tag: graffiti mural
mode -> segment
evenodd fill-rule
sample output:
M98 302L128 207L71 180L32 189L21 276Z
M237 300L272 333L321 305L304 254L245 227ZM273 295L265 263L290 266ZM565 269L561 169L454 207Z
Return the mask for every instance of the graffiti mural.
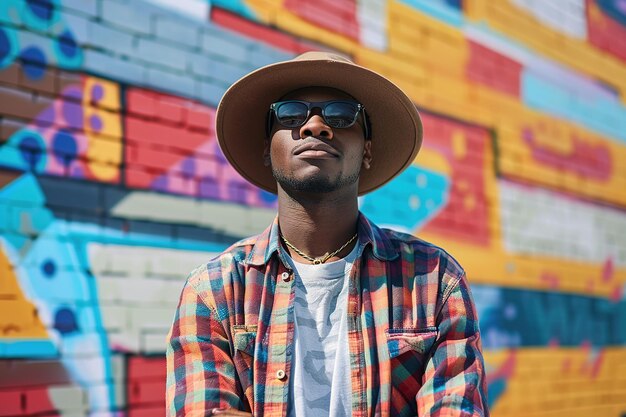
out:
M6 0L0 2L0 416L150 416L164 414L165 339L186 274L235 241L263 230L276 214L276 197L248 184L226 162L215 139L215 107L230 84L249 71L314 48L340 52L392 79L410 95L424 119L425 145L413 164L390 184L359 199L360 209L378 224L408 232L447 248L467 269L481 321L491 407L493 416L546 416L597 415L621 417L625 412L623 365L626 356L626 12L623 1L585 0L550 1L364 0L354 1L164 0Z

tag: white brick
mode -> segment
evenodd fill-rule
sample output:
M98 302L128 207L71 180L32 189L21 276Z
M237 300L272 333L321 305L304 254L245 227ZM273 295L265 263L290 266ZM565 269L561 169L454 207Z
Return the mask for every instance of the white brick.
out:
M55 406L56 409L63 412L63 416L67 411L75 411L77 410L82 411L86 410L87 406L85 399L85 391L77 386L48 386L48 391L51 401Z
M166 342L167 330L159 333L143 333L141 337L141 349L142 353L152 354L165 352L166 348Z
M564 197L550 191L539 189L531 190L503 180L500 188L504 244L508 251L546 256L550 256L587 262L602 263L611 258L618 266L626 266L626 257L622 254L626 244L626 219L622 211Z
M99 48L111 51L115 55L119 54L129 56L133 56L135 51L134 45L135 43L135 37L132 35L119 29L103 24L93 23L89 25L87 32L89 45Z
M116 0L105 0L101 2L102 11L101 18L113 25L136 33L147 34L151 34L151 13L143 7L145 3L135 0L128 3L122 3Z
M586 21L584 0L543 0L539 2L528 0L513 0L513 3L526 11L548 26L567 35L582 39L586 39Z
M146 38L139 38L136 44L135 53L135 58L151 63L155 63L162 66L182 71L186 70L187 65L188 52L176 47L165 45L164 43L157 40Z
M188 19L174 18L171 16L156 16L154 19L155 34L158 38L179 43L187 48L199 48L200 44L200 36L201 30L199 25Z
M123 350L136 353L140 352L140 334L133 332L130 331L126 332L109 332L108 335L109 340L109 344L114 347L123 349Z
M134 219L153 220L163 222L185 223L194 224L196 219L200 216L199 204L192 202L188 199L174 196L168 196L151 193L136 192L130 195L119 203L115 207L112 211L112 215ZM146 208L153 208L158 206L159 210L146 210Z
M102 316L104 326L107 332L119 332L123 330L128 329L130 325L128 317L128 307L120 305L115 305L101 304L100 309Z
M129 308L131 329L152 330L168 330L172 322L175 311L175 303L174 306L152 307L133 307ZM175 302L177 297L173 296Z
M182 15L185 15L201 22L204 23L209 15L210 5L207 0L179 0L175 1L169 0L152 0L153 3L157 3L165 8L171 9Z
M96 17L98 13L98 0L63 0L62 5L63 8L75 12L86 15L90 17Z

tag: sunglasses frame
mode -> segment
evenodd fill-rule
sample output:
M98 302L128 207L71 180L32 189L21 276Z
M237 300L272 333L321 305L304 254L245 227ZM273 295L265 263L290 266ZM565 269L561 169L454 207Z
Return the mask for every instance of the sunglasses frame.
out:
M330 100L319 102L311 102L299 100L283 100L271 104L267 119L267 136L269 137L272 127L272 122L275 118L280 125L291 129L303 126L309 119L311 115L311 110L317 108L321 109L321 115L325 123L330 127L334 129L350 128L356 124L359 113L363 113L363 123L365 138L370 140L368 122L365 111L365 108L362 104L355 101L345 100ZM334 103L346 103L357 106L357 110L355 114L354 119L348 126L338 127L334 127L328 123L325 113L326 107ZM287 103L300 103L307 106L307 113L303 122L296 126L286 126L278 119L276 111L279 106Z

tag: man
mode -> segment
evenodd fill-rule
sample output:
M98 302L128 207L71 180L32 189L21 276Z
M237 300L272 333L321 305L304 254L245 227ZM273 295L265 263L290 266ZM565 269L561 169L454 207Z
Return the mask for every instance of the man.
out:
M289 61L267 66L243 77L226 92L217 110L217 136L225 156L239 173L258 186L278 195L278 217L262 234L240 241L213 260L192 272L186 282L170 335L167 356L167 412L169 416L445 416L488 416L485 379L477 317L465 274L457 262L444 251L415 237L375 227L358 210L357 196L381 187L413 162L422 142L422 124L414 105L400 89L385 78L342 57L328 53L310 52Z

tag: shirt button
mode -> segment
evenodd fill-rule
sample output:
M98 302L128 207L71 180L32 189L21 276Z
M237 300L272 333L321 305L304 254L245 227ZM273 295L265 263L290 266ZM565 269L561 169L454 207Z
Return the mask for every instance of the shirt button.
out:
M281 369L277 371L276 374L277 379L282 380L284 380L286 376L286 374L284 370Z
M291 274L290 274L287 272L283 272L281 275L282 280L285 282L289 282L291 278Z

